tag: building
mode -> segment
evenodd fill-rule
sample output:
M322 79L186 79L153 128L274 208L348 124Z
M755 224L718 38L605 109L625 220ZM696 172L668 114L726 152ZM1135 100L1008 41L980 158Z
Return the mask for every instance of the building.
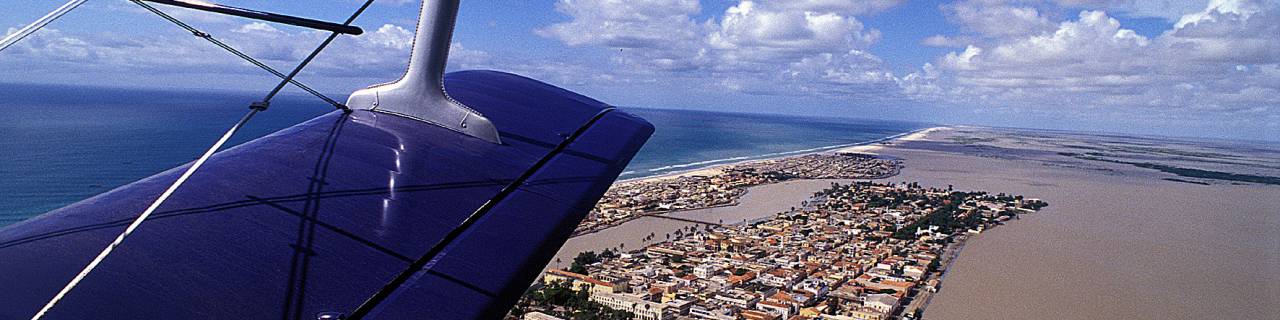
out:
M781 319L789 319L793 312L791 307L787 304L775 301L767 300L758 302L756 306L759 310L767 312L778 315L780 315Z
M846 319L863 320L885 320L889 319L889 314L880 311L872 308L865 307L862 307L849 311Z
M780 319L778 315L758 310L745 310L739 313L744 319L749 320L775 320Z
M886 294L871 294L866 296L865 301L862 303L865 307L877 310L886 314L892 314L899 308L899 300L894 296Z
M591 301L599 303L607 308L633 313L636 320L665 320L674 319L679 313L678 309L667 304L645 300L640 296L631 294L613 293L592 293L590 297Z
M756 303L760 301L760 296L754 293L737 289L732 289L722 292L715 293L715 299L736 307L745 309L754 307Z
M646 249L646 254L652 257L659 257L664 256L677 257L684 256L687 252L680 250L658 246L653 246Z
M523 315L522 319L525 320L564 320L564 319L539 312L530 312Z
M548 285L554 282L568 282L574 290L582 290L586 288L593 293L613 293L620 292L626 289L626 285L622 283L616 283L603 281L584 275L557 269L553 269L545 271L543 281L544 285Z
M812 293L813 295L821 297L826 295L830 289L830 284L825 279L811 277L805 279L796 285L796 290Z
M698 278L705 279L709 278L719 273L721 269L717 266L712 264L701 264L694 268L692 274Z
M789 289L801 280L804 276L803 272L786 268L775 268L760 275L758 281L762 284L770 286Z

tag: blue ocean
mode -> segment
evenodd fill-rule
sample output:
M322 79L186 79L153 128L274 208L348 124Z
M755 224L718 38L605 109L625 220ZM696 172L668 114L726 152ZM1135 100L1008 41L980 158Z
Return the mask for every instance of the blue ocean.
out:
M244 113L249 103L261 98L259 93L243 92L178 91L16 84L0 84L0 226L15 223L193 160ZM656 133L629 166L622 179L635 178L746 160L821 150L881 140L929 126L919 123L825 117L806 117L623 107L627 111L647 119L657 127ZM255 117L230 144L242 143L331 111L326 104L311 96L278 96L270 110Z

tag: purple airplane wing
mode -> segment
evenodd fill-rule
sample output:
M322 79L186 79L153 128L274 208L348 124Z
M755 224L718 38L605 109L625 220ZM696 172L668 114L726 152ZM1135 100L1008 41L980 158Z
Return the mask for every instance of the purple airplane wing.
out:
M467 319L500 317L514 304L653 132L652 124L593 99L517 75L491 71L461 71L441 77L449 41L448 33L430 32L445 24L451 28L457 1L427 1L408 74L398 82L359 91L349 101L354 113L333 112L216 154L120 246L46 314L48 319L314 319L325 312L367 319ZM0 230L0 319L29 319L183 172L185 165Z
M219 153L50 313L50 319L124 318L133 319L250 318L313 319L318 312L351 312L415 262L481 207L488 210L385 299L369 318L471 318L503 314L533 280L654 130L647 122L582 96L523 77L497 72L475 71L450 74L446 81L451 96L497 122L504 143L495 144L400 116L360 110L347 114L337 111ZM0 319L28 319L176 178L183 168L177 168L0 230Z

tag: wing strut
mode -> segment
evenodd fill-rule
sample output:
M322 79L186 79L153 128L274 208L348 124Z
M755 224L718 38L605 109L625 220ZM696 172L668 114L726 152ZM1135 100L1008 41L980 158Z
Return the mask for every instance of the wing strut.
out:
M142 0L145 1L181 7L203 11L230 15L309 28L329 31L341 34L359 35L364 32L361 28L353 26L348 23L341 24L273 13L234 7L210 3L202 1L174 0Z

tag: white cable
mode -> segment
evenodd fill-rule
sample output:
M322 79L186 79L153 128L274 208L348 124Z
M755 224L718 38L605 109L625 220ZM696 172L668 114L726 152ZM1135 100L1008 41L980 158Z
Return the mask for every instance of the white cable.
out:
M6 37L0 41L0 51L4 50L32 33L36 31L87 1L88 0L72 0L29 25Z
M253 109L229 130L197 160L146 209L111 243L42 308L38 313L33 316L32 320L39 320L49 311L69 292L82 280L136 229L145 220L180 186L220 148L254 115L261 110Z

